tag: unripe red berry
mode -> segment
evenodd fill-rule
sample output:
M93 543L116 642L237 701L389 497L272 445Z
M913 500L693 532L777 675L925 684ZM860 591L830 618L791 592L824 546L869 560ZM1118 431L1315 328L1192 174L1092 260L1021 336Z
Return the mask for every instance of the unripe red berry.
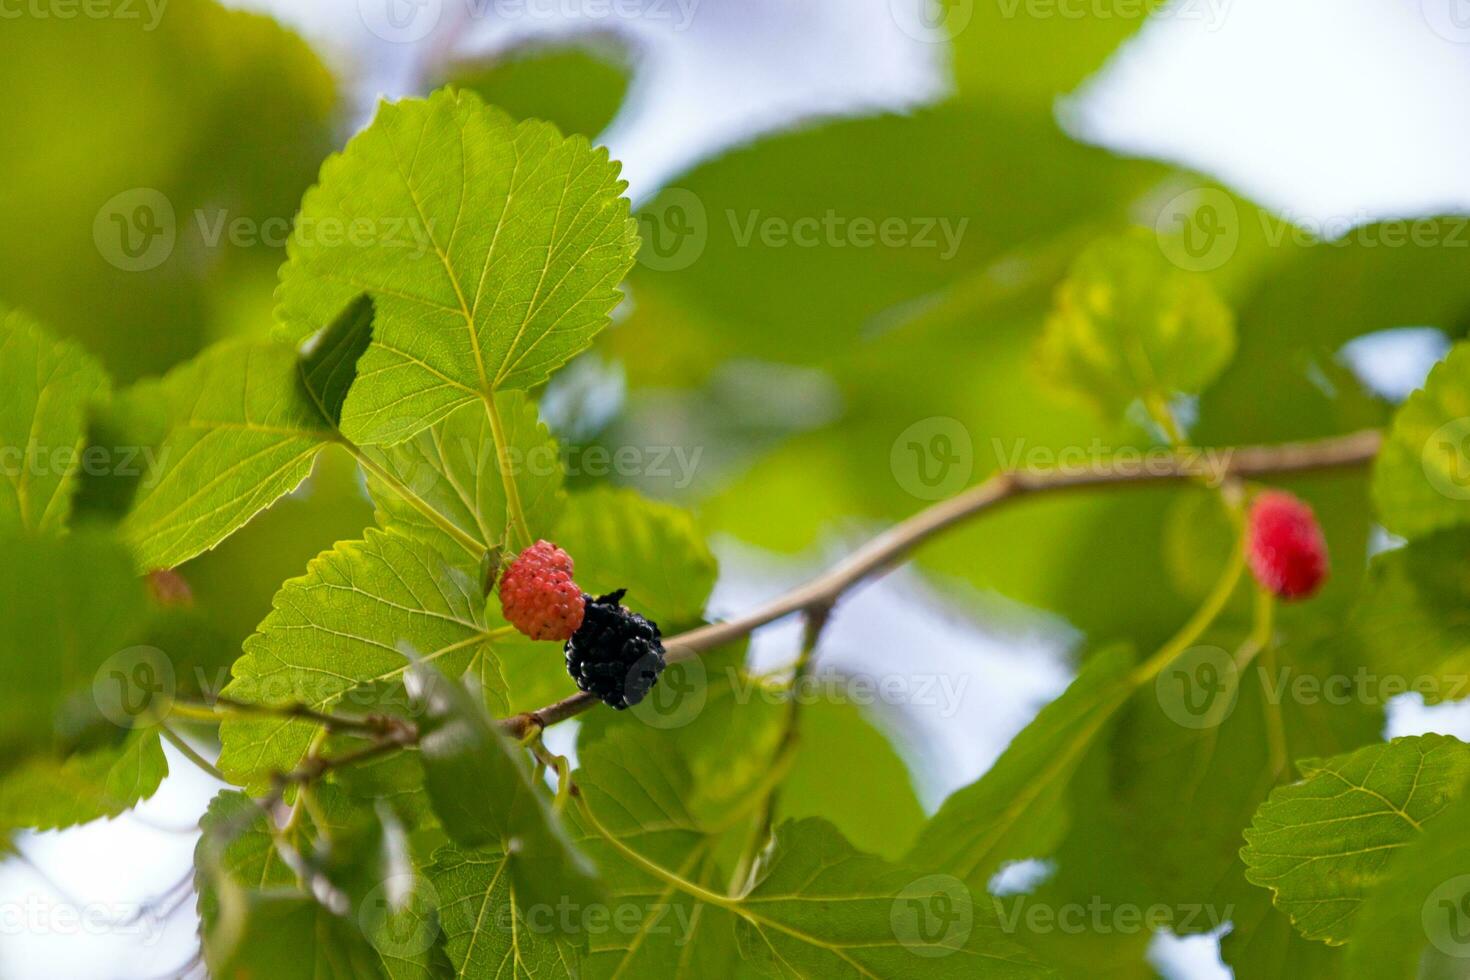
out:
M562 641L569 639L582 623L586 611L582 591L573 581L573 561L565 551L541 539L523 551L507 568L501 578L499 595L506 620L531 639Z
M1273 490L1257 495L1250 512L1247 533L1247 557L1254 576L1263 587L1284 600L1303 599L1315 593L1327 577L1329 565L1326 542L1311 507L1290 493Z

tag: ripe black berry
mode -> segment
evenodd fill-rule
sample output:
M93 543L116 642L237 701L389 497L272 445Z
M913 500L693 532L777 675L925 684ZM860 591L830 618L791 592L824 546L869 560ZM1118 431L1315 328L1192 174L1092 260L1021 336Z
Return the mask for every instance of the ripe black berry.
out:
M565 645L566 669L580 687L619 711L640 702L654 685L665 666L664 652L658 625L620 604L626 589L599 597L585 596L585 614L580 626Z

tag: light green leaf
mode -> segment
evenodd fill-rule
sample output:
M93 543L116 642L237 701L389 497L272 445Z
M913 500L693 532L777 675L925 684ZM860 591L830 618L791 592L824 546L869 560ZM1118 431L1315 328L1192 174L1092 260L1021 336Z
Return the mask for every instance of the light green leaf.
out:
M525 901L554 908L568 902L585 906L600 899L600 888L590 863L572 843L551 811L544 788L533 782L525 752L500 733L479 702L457 681L450 680L421 665L408 676L409 688L428 705L419 744L425 771L425 785L435 812L448 836L463 848L484 848L505 858L512 884Z
M266 704L302 704L317 710L340 710L357 714L380 709L378 683L402 677L410 664L409 651L454 678L461 675L476 655L494 659L495 633L486 626L477 569L449 563L440 552L400 532L369 529L362 541L344 542L313 560L304 576L287 582L275 598L273 611L246 644L224 694L237 700ZM287 772L300 761L319 727L307 721L268 718L229 719L221 727L222 751L219 764L230 778L257 791L264 790L271 772Z
M1423 834L1391 860L1383 878L1360 906L1347 951L1347 968L1343 975L1354 980L1414 980L1461 976L1470 950L1466 929L1470 906L1470 838L1465 831L1470 822L1470 796L1461 796L1425 826Z
M1097 404L1104 413L1119 414L1137 398L1166 401L1175 393L1198 393L1227 366L1235 350L1234 317L1204 277L1187 273L1170 264L1152 235L1140 231L1094 243L1075 260L1068 279L1059 287L1054 308L1038 346L1037 367L1050 383Z
M134 577L129 556L122 544L100 534L75 532L64 538L8 538L0 541L6 560L0 563L0 773L20 763L30 751L69 749L102 721L92 695L95 674L108 658L124 649L144 622L145 602L142 583Z
M385 976L380 958L359 929L357 923L336 914L308 895L289 894L257 894L250 896L237 943L223 956L207 942L204 955L211 976L227 978L271 977L275 980L374 980Z
M819 816L831 822L856 848L893 861L904 856L926 822L907 767L888 740L855 703L824 698L800 705L799 737L791 769L783 781L778 795L777 822ZM861 766L833 765L835 759L861 759ZM750 710L752 705L739 705L739 710Z
M1470 522L1470 428L1470 343L1460 343L1430 373L1423 388L1411 395L1396 414L1375 466L1373 481L1374 499L1381 522L1392 532L1413 539L1441 529Z
M579 741L580 767L574 779L602 826L633 851L701 887L722 894L729 884L730 869L722 859L720 825L704 820L693 804L701 784L688 763L688 728L674 738L639 721L611 721L605 731ZM705 901L647 872L588 826L581 829L581 845L597 864L610 892L612 919L611 929L594 931L595 922L586 922L591 953L585 964L589 977L665 976L731 977L736 973L734 917L727 908ZM746 796L747 811L755 800Z
M1418 691L1429 704L1470 697L1470 528L1443 531L1374 557L1351 621L1353 634L1360 639L1368 665L1383 686L1394 685L1390 692Z
M119 815L154 794L169 771L156 728L130 732L120 744L82 752L64 760L38 757L27 760L0 780L0 828L59 829Z
M0 407L0 532L22 531L41 532L57 531L66 523L84 447L88 405L106 398L111 386L103 369L79 346L50 338L26 315L0 306L0 391L7 393Z
M215 546L280 497L295 489L306 477L319 450L339 436L303 380L295 348L282 344L244 340L219 344L169 374L163 381L171 427L157 454L159 471L144 476L133 508L121 525L143 569L170 568ZM330 371L315 377L330 379Z
M530 902L507 870L512 858L500 849L466 850L450 845L440 849L427 872L440 900L440 921L455 976L469 980L543 980L548 977L576 976L579 955L573 938L563 934L557 910Z
M813 818L779 827L771 856L753 886L738 905L737 937L743 957L771 975L783 977L909 977L919 973L934 978L1039 977L1054 975L1005 935L984 893L979 898L950 876L931 876L855 851L828 822Z
M1020 733L987 773L975 782L953 793L922 831L907 860L946 870L982 889L1004 862L1047 856L1060 843L1071 819L1068 789L1073 773L1134 687L1131 675L1134 657L1129 649L1117 647L1103 650L1089 658L1073 683Z
M1400 738L1330 759L1300 761L1303 781L1275 790L1257 812L1251 827L1245 831L1246 846L1241 852L1248 881L1272 890L1276 906L1287 913L1305 937L1339 945L1351 938L1355 916L1366 897L1384 877L1394 854L1418 840L1426 823L1436 817L1459 794L1470 771L1470 747L1448 736L1429 735Z
M468 403L408 440L390 447L365 447L365 457L470 536L491 546L504 540L508 520L504 487L489 417L482 402ZM535 403L517 390L495 396L507 442L506 457L512 471L524 515L533 537L550 536L563 505L563 469L557 443L539 419ZM454 555L461 553L460 546L451 540L415 506L369 471L368 485L381 515L380 521L443 545Z
M581 134L591 139L604 130L616 115L626 95L630 80L630 54L613 35L593 35L563 44L532 41L520 47L496 52L490 64L468 63L453 65L447 73L446 82L476 92L481 98L517 119L541 119L555 124L564 134Z
M562 138L549 123L516 123L469 92L442 90L425 99L382 104L373 123L323 166L321 183L306 194L278 291L278 314L287 335L300 341L364 290L376 301L375 334L345 408L343 430L357 442L372 444L402 442L467 402L490 397L498 390L533 387L592 340L618 300L617 286L631 265L638 244L614 163L580 137ZM304 230L331 226L372 229L368 236L317 236Z
M586 593L597 595L627 587L626 605L667 627L700 621L717 574L717 564L689 513L679 507L648 500L632 491L602 488L570 495L557 532L557 543L571 555L576 565L576 580Z

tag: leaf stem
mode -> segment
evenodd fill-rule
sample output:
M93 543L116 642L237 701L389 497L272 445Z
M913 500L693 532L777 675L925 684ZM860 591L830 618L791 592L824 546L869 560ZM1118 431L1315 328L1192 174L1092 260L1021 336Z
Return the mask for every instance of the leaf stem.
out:
M518 542L517 551L532 544L532 540L520 498L518 486L515 479L514 465L510 458L503 422L493 394L486 394L483 399L491 426L497 461L505 493L508 520Z
M478 562L489 549L489 545L466 532L415 493L395 476L375 462L358 447L350 443L344 443L360 466L390 489L404 501L421 513L463 547Z
M167 741L189 761L205 773L222 783L230 782L217 767L206 759L184 739L165 724L158 724L159 731L163 738Z

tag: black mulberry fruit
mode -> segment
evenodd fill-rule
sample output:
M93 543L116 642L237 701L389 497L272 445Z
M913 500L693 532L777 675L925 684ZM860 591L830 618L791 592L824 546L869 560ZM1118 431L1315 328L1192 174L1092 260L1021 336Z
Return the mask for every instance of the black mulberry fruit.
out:
M665 666L664 650L658 625L623 606L621 601L627 590L620 590L596 598L585 596L585 614L580 626L564 646L568 672L581 690L592 694L615 709L621 710L640 702L656 683Z

